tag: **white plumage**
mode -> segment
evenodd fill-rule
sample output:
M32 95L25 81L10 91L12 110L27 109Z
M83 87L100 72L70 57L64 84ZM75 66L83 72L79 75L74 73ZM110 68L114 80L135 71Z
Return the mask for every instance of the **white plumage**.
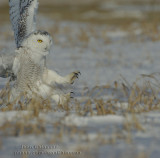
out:
M14 61L13 66L13 71L17 78L13 87L11 91L11 101L17 98L20 94L25 94L27 98L28 97L30 98L35 94L39 95L40 97L47 98L50 96L56 103L60 103L62 104L66 100L65 97L69 96L69 94L60 96L56 92L52 86L54 85L49 84L46 82L47 78L43 78L47 71L45 63L46 63L46 56L49 52L52 45L52 39L50 35L46 32L42 31L37 31L33 33L32 33L22 41L21 47L16 50L17 54Z
M26 38L23 42L21 47L20 48L16 50L17 54L13 64L13 71L14 73L17 77L16 84L18 89L22 89L24 91L28 91L26 90L31 89L36 86L36 82L42 79L43 74L46 67L45 64L46 56L49 52L50 48L52 44L52 40L51 36L47 33L38 31L38 32L33 33Z
M36 11L38 7L38 0L9 0L10 10L10 18L11 20L17 47L16 51L16 56L14 60L13 65L12 71L16 77L16 80L12 89L11 90L10 101L14 100L21 94L26 94L29 98L33 97L33 94L36 94L43 98L47 98L50 97L57 103L63 104L70 97L70 93L66 94L60 94L54 89L55 83L62 84L72 84L77 77L78 79L79 72L77 71L70 74L64 77L60 76L55 72L46 68L46 56L48 55L52 45L52 37L45 31L35 31L36 29L35 17Z
M9 9L11 24L12 22L12 26L14 33L15 41L17 48L20 46L24 38L34 31L36 31L36 15L38 7L38 0L9 0L9 4L10 10ZM15 53L6 51L5 53L1 51L0 54L0 77L6 78L12 76L13 74L12 70L13 62L15 57Z
M34 31L36 31L36 15L38 7L38 0L9 0L10 12L9 10L10 15L10 19L12 24L13 31L14 29L14 34L15 40L17 47L19 47L24 38L28 35Z
M13 72L16 77L17 78L13 87L11 91L10 100L10 101L14 101L19 95L24 94L29 98L31 98L36 94L41 97L46 99L50 97L52 99L58 104L64 104L70 97L70 93L66 94L59 94L54 87L56 83L63 84L69 83L70 84L77 78L79 73L77 72L71 73L71 74L64 77L59 76L56 72L47 69L45 64L46 62L46 56L48 55L53 42L51 37L48 32L42 31L35 31L26 37L21 44L21 48L20 46L16 51L17 54L14 61L13 66Z

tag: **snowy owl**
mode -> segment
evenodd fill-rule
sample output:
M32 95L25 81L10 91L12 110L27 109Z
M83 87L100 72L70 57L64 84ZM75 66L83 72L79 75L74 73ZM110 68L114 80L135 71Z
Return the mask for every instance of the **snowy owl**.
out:
M10 95L11 100L17 99L18 95L23 93L27 94L27 96L31 97L36 94L46 99L49 95L57 104L62 104L66 102L70 97L70 93L64 94L57 93L54 87L57 84L72 84L76 78L78 78L80 72L76 71L64 77L61 76L54 71L47 69L46 64L46 57L50 51L53 42L52 38L48 32L36 30L36 13L38 6L38 0L9 0L10 12L10 17L12 25L14 31L14 35L17 48L15 51L16 54L13 57L13 64L11 63L7 64L3 63L5 66L2 67L1 68L1 72L0 76L5 76L3 73L6 71L11 73L9 73L10 77L12 75L16 77L15 82L11 91L11 97ZM8 71L9 66L12 67L12 71ZM4 67L7 67L8 69L3 69Z

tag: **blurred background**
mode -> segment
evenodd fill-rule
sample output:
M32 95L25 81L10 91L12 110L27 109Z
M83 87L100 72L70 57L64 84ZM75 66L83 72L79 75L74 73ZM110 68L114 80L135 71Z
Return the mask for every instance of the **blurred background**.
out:
M49 68L58 71L61 75L66 75L71 72L77 70L81 72L80 78L73 86L75 93L76 107L85 107L84 120L77 118L73 115L68 121L71 125L75 120L75 125L73 124L73 132L67 127L61 124L61 119L64 115L61 112L46 114L42 120L37 121L37 129L33 130L24 130L27 129L32 129L32 125L26 124L26 118L22 119L18 118L19 114L14 113L18 120L7 122L5 117L0 119L0 123L6 121L0 128L4 130L1 135L4 143L7 147L2 150L4 155L15 150L14 148L20 144L35 144L53 143L57 142L66 149L75 149L79 151L87 152L87 156L82 157L97 157L102 158L106 157L131 158L159 158L160 152L160 114L157 110L157 114L151 111L159 108L159 100L155 100L155 93L149 97L146 95L151 91L141 92L141 88L137 88L134 84L137 78L142 74L149 74L160 71L160 0L40 0L37 22L38 29L46 30L52 35L54 42L54 46L52 49L47 63ZM9 18L9 13L8 0L0 0L0 51L9 52L13 52L15 45L13 34ZM3 87L7 80L0 79L0 86ZM137 116L131 117L132 113L137 112ZM158 83L156 86L159 88L159 79L157 79ZM31 123L33 123L32 117L29 117ZM0 146L4 147L2 142L0 140ZM147 110L152 113L146 115ZM90 117L96 115L96 119ZM129 92L133 88L132 94ZM136 92L140 90L140 95ZM25 123L24 129L21 127ZM22 120L24 123L18 123ZM141 99L145 99L144 103ZM8 117L12 114L8 113ZM42 124L42 128L38 126ZM76 131L74 127L78 127ZM82 136L86 136L85 140ZM111 117L106 117L111 114Z
M38 23L38 29L48 30L54 39L54 55L52 59L49 63L49 66L56 69L64 74L75 69L81 70L83 75L80 81L84 85L93 87L96 85L112 84L121 75L131 82L140 74L156 72L160 70L159 61L160 50L158 41L160 40L160 0L75 0L39 0ZM13 33L10 24L8 2L7 0L0 0L0 19L1 23L0 30L1 36L0 49L9 48L8 41L10 45L14 45ZM87 79L92 76L91 80Z
M95 23L127 25L134 22L145 22L150 23L154 21L160 20L160 17L158 16L160 12L160 1L158 0L75 0L77 1L71 0L40 0L40 7L39 12L46 15L51 17L56 20L67 20L82 21ZM8 1L6 0L1 0L0 3L0 19L3 20L8 20Z
M38 29L48 30L54 39L54 55L49 64L52 68L56 69L64 74L75 69L81 70L83 75L80 81L84 85L93 87L96 85L112 84L114 80L118 80L120 74L132 83L139 74L146 73L150 73L159 71L159 53L160 55L159 43L157 43L160 39L160 0L75 0L39 0L38 21ZM0 0L0 18L1 24L0 28L1 38L0 49L2 49L14 45L13 32L10 24L8 2L7 0ZM92 76L91 80L87 79ZM6 43L10 42L10 46Z

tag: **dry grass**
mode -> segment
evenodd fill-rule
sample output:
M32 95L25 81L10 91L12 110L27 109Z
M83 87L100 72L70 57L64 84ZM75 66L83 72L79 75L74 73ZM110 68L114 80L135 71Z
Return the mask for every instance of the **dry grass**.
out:
M135 114L149 111L160 110L159 98L158 94L159 90L155 85L159 80L156 78L157 74L153 74L149 75L144 75L131 86L127 82L123 80L120 87L119 82L115 82L115 88L110 88L109 86L95 87L90 91L86 93L81 94L87 96L85 101L78 100L74 99L74 104L67 103L66 105L58 105L56 108L52 109L51 102L48 100L44 100L41 98L35 97L29 102L27 106L23 102L19 101L19 108L15 110L28 111L29 113L24 116L22 120L14 122L6 122L1 126L1 132L3 131L5 135L14 135L35 134L40 134L45 132L45 128L44 125L43 120L39 118L39 114L42 112L46 113L52 110L55 112L60 111L64 111L68 115L74 111L79 115L84 116L106 115L110 114L114 115L119 114L126 116L126 122L124 125L124 129L130 133L132 128L139 130L144 131L142 126L137 119ZM62 126L61 121L54 124L53 127L59 128L58 136L57 138L63 137L64 133L68 132L66 127L63 124ZM117 107L117 103L121 104L121 100L117 99L117 92L127 100L128 105L125 109L122 107ZM13 111L15 102L11 103L8 103L6 108L2 108L2 111L6 112L7 111ZM71 135L77 134L79 130L77 127L69 127ZM113 90L112 95L109 99L104 99L100 97L104 95L108 95L104 93ZM127 120L127 114L134 114L131 122ZM8 92L6 93L7 88L1 92L1 96L8 95ZM37 122L33 124L30 122L35 118ZM140 85L137 83L143 83ZM116 135L120 138L121 136ZM149 78L150 80L146 80ZM7 83L7 87L9 86Z
M79 139L83 138L83 141L89 143L99 145L110 144L116 144L119 140L130 144L132 142L133 132L138 131L145 132L144 128L137 116L137 114L153 111L160 111L160 101L159 94L160 86L159 74L141 75L131 86L122 76L122 80L116 82L112 85L96 86L91 89L84 88L80 97L72 100L72 104L68 102L66 105L58 105L52 108L52 103L49 99L43 100L42 98L38 97L31 99L27 106L23 100L16 100L20 98L17 98L13 103L7 102L10 99L2 100L7 97L9 97L10 93L9 88L11 85L7 84L5 89L3 89L0 95L2 99L0 103L8 105L0 110L4 112L11 112L15 110L22 112L27 112L26 114L22 114L21 116L10 121L6 121L0 125L0 136L6 137L13 136L37 135L41 136L46 134L46 126L47 122L42 117L41 119L40 114L44 113L47 115L49 111L54 113L63 111L65 113L64 117L54 122L49 123L54 131L49 143L54 144L58 142L62 143L65 137L72 140L79 138ZM107 44L111 42L107 35L107 32L116 30L116 28L129 32L129 40L133 41L137 41L137 35L133 34L136 29L131 25L136 22L143 35L141 38L142 42L147 37L153 41L160 40L160 33L158 28L160 19L158 11L147 12L147 18L142 20L134 19L125 17L121 19L114 18L112 17L104 19L92 18L84 19L83 14L93 9L104 16L109 14L109 11L103 12L99 10L96 5L83 7L74 10L65 6L48 6L48 5L43 8L41 6L40 12L45 14L50 17L58 20L56 25L49 30L54 36L56 45L60 45L63 47L72 47L80 43L82 49L88 47L89 47L90 37L91 36L95 39L103 39L104 43ZM110 114L115 115L120 115L125 117L125 121L122 127L115 126L115 128L111 134L106 130L107 139L103 134L97 132L97 137L91 141L88 137L87 129L74 126L66 126L63 122L66 117L74 112L76 114L80 116L105 116ZM73 37L71 28L67 26L62 30L58 23L59 20L68 20L88 22L94 23L97 25L88 24L90 29L81 28L78 33ZM0 20L4 22L9 21L8 11L8 7L0 7L0 14L5 16L0 16ZM89 154L91 149L94 150L93 145L90 149L80 145L77 150L87 154L87 157L93 157L93 155ZM60 42L57 37L62 34L66 34L67 42ZM98 30L99 24L105 24L109 25L111 29L105 28ZM137 155L138 158L147 157L147 153L142 152ZM18 103L19 107L14 110L14 103ZM136 4L142 3L140 1L133 2ZM128 105L124 107L124 102ZM0 146L4 146L3 145L0 141ZM11 37L7 35L7 39ZM70 155L65 157L71 157Z
M63 143L64 137L73 140L79 138L81 142L81 138L83 138L83 142L89 143L93 143L101 145L110 144L115 144L120 141L131 144L133 140L133 133L136 131L146 132L143 126L138 118L136 114L140 114L146 112L160 110L159 97L159 83L158 74L153 74L149 75L143 75L139 78L131 85L126 81L123 76L122 81L117 81L112 85L96 86L91 89L84 88L80 97L76 99L72 100L73 104L57 105L53 110L52 104L49 100L45 100L45 101L38 97L33 99L29 103L27 107L24 102L18 101L19 107L16 111L27 111L29 114L22 115L20 119L16 119L11 121L6 121L0 125L0 135L4 137L17 136L15 137L30 135L39 135L39 136L47 134L46 130L46 126L47 122L39 116L41 113L45 113L46 115L51 111L54 113L63 111L66 113L64 117L54 123L50 123L51 127L54 131L50 140L49 144ZM115 115L120 115L125 117L125 122L121 127L115 126L115 129L110 133L106 130L107 139L103 134L97 132L97 137L91 140L88 138L87 129L83 128L79 128L75 126L68 126L64 125L63 121L65 117L73 113L73 109L77 115L82 116L105 116L110 114ZM88 41L88 35L82 28L79 35L77 35L78 41L82 41L82 46L87 47L89 42ZM7 108L3 108L2 111L6 112L13 111L14 103L7 103ZM8 92L9 83L1 94L2 98L10 93ZM91 149L80 147L80 151L89 155ZM93 28L89 31L95 38L100 37ZM142 158L147 155L142 152L136 157ZM60 31L58 27L51 31L58 33L56 34L58 35ZM68 38L72 38L69 34L70 32L69 28L67 28L63 31L68 32ZM124 108L123 104L125 99L125 101L128 105L128 106ZM156 28L153 27L153 32L156 32ZM108 40L104 35L104 39L107 41ZM155 33L150 33L154 37ZM103 29L102 34L106 31ZM57 44L61 44L58 40ZM91 153L90 157L94 157ZM122 106L117 106L118 103ZM75 44L73 39L72 39L73 43ZM94 149L92 146L92 150Z
M29 113L24 116L22 120L14 122L14 127L11 122L5 122L1 127L1 131L4 131L4 135L19 135L35 133L38 134L45 132L45 128L42 122L44 121L39 118L39 114L44 112L46 113L50 111L54 110L54 112L61 111L65 111L67 116L74 111L79 115L82 116L108 115L109 114L115 115L120 114L126 117L126 122L124 125L124 129L127 131L131 131L132 128L139 130L144 131L142 126L137 119L135 114L140 113L157 110L160 110L159 97L159 89L156 84L159 80L156 78L157 74L153 74L149 75L144 75L132 85L128 85L124 79L122 83L115 82L115 88L110 88L109 86L95 87L90 91L81 95L85 95L86 99L87 100L83 101L75 99L73 104L68 103L65 105L59 105L55 107L57 108L52 109L51 103L49 100L45 100L45 101L38 97L34 98L29 102L27 106L19 100L19 108L15 110L28 111ZM59 137L63 137L63 134L67 132L66 127L62 126L61 121L54 124L53 126L60 130L59 134L58 132ZM117 106L118 103L123 104L121 100L122 98L117 99L119 94L122 97L127 101L128 106L124 108ZM14 103L8 103L6 108L2 108L2 111L6 112L7 111L14 111ZM112 95L109 99L104 99L100 96L106 96L105 92L113 90ZM70 131L73 135L78 133L77 127L70 127ZM131 122L127 120L127 115L132 113L133 117ZM36 117L37 123L33 124L30 122ZM4 97L4 94L9 94L4 91L2 96ZM8 130L10 128L13 130ZM8 134L7 129L9 132ZM26 124L23 123L26 122Z

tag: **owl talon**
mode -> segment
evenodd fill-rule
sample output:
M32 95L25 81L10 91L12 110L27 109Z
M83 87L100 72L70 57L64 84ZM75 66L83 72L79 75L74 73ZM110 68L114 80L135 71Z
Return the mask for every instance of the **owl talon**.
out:
M76 94L74 92L70 92L70 98L73 99L75 97L72 95Z
M72 72L69 76L70 79L69 80L70 84L73 84L75 80L79 78L79 74L80 75L82 74L78 71L74 72Z

